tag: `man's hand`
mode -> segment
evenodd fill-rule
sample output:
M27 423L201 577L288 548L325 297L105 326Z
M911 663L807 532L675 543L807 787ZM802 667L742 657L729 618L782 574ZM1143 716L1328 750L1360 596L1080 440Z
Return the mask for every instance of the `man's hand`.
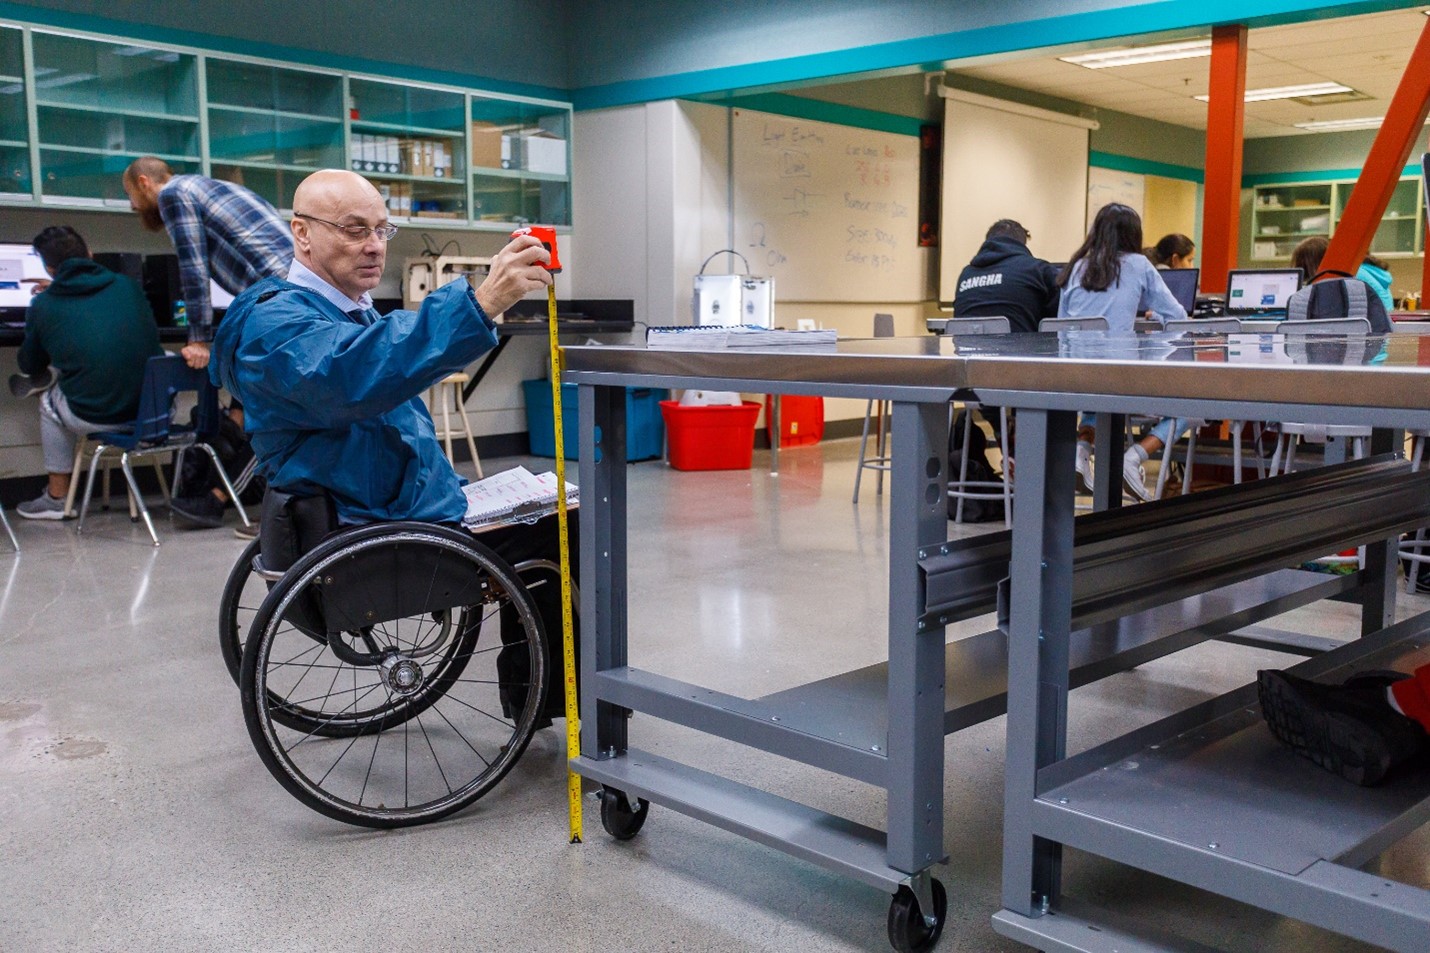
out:
M522 235L515 238L492 259L488 275L476 291L476 298L485 313L493 319L527 294L553 284L553 276L542 267L540 263L549 262L550 256L537 238L531 235Z
M201 369L208 365L210 358L210 349L209 344L202 342L190 342L181 349L180 353L190 368Z
M20 278L20 284L28 283L32 285L30 292L32 296L36 295L44 291L50 286L51 282L49 279L37 278Z

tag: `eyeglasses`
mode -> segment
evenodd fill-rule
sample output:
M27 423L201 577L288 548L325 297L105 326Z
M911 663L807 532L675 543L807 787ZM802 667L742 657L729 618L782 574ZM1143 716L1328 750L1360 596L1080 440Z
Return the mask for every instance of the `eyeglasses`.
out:
M302 213L293 212L293 217L302 218L328 225L338 230L354 243L366 241L370 235L375 235L384 242L389 241L398 233L398 226L387 224L372 227L350 224L346 225L326 220Z

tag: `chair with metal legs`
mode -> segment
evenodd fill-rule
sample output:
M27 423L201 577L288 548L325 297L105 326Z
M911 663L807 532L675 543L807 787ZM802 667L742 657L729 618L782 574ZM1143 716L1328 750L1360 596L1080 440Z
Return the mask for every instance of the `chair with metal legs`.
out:
M1001 475L999 480L970 480L968 476L970 442L973 426L973 410L986 414L989 409L973 401L956 401L953 407L962 402L964 410L961 463L956 478L951 475L947 489L947 496L956 501L954 508L954 523L963 523L964 503L969 500L1003 500L1005 525L1011 527L1013 492L1010 470L1011 455L1009 451L1009 416L1006 408L996 408L999 416L998 439L1001 456ZM964 338L977 335L1006 335L1011 333L1011 322L1005 317L950 318L943 331L945 337Z
M865 469L871 469L877 472L876 494L882 494L884 473L891 469L891 456L888 444L891 419L889 401L870 399L866 404L866 412L862 428L859 455L853 492L853 503L858 503L862 476ZM873 324L873 338L894 337L893 314L875 313ZM875 426L875 456L869 456L867 452L871 420Z
M0 506L0 528L3 528L15 553L19 553L20 549L19 544L2 506Z
M122 430L101 432L87 435L94 445L76 531L82 533L93 491L96 474L104 454L117 452L132 502L145 524L154 545L159 546L159 540L133 474L132 461L169 453L177 454L176 468L181 467L182 453L197 446L207 453L244 525L251 525L246 512L213 447L200 440L218 433L218 395L205 370L190 368L178 354L151 357L146 365L140 398L139 413L134 423ZM175 396L184 392L196 392L198 401L194 426L179 425L173 420Z

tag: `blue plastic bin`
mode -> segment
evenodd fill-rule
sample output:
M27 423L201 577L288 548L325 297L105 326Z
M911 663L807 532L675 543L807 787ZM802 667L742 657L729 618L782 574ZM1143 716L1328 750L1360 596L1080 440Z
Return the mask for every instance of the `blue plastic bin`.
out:
M659 406L660 401L668 398L668 390L648 388L626 388L627 461L636 461L658 458L662 455L664 428ZM546 379L522 381L531 455L555 458L554 422L552 406L551 382ZM565 459L576 459L579 445L579 426L578 387L575 383L562 384L563 430Z

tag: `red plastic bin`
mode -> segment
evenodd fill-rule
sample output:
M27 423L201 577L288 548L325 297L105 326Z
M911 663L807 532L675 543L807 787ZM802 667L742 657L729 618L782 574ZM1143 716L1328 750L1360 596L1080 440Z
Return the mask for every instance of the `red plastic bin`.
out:
M795 447L817 443L822 439L824 428L824 404L822 396L784 395L781 400L780 423L780 447ZM765 399L765 411L767 426L772 418L773 396L767 395Z
M688 471L734 469L749 469L752 463L755 426L760 410L758 402L745 401L739 406L682 406L676 401L660 401L660 408L667 430L669 462L675 469Z

